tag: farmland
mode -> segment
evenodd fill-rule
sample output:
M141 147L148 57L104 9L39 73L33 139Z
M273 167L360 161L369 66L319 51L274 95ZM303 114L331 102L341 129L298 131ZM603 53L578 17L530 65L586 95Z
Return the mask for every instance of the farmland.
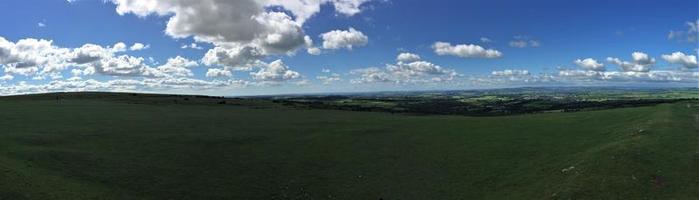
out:
M540 112L478 116L419 114L408 112L361 112L287 104L287 98L231 98L196 96L107 93L57 93L0 98L0 199L601 199L689 199L699 195L699 135L696 127L699 103L692 95L657 101L615 109L597 107L567 112ZM500 96L479 95L476 99L459 99L465 102L504 98ZM371 107L386 106L371 103Z

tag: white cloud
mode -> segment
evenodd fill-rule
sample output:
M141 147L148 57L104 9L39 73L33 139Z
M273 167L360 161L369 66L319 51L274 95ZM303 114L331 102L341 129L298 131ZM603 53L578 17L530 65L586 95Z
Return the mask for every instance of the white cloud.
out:
M0 65L4 66L6 72L16 74L28 76L40 72L40 68L42 68L44 73L48 74L60 70L65 69L67 66L65 59L70 50L65 48L59 48L52 45L52 41L43 39L39 40L31 38L21 39L15 43L8 41L4 38L0 36Z
M445 42L437 42L432 45L432 47L437 55L447 55L456 56L464 58L498 58L502 57L502 53L494 49L486 49L480 46L472 44L461 44L453 46L449 43Z
M74 77L78 77L82 75L83 73L83 71L79 69L73 69L72 68L71 73L73 76Z
M151 68L144 62L145 58L126 55L115 55L115 53L126 51L127 47L122 41L114 45L110 48L106 48L95 44L86 44L78 48L73 49L64 56L67 63L81 70L83 75L91 75L95 73L112 76L165 76ZM63 69L53 71L59 71ZM44 71L49 71L45 69Z
M143 58L126 55L122 55L114 57L109 57L96 62L92 63L92 65L98 73L106 75L117 76L137 76L143 73L147 66L143 62Z
M523 48L527 47L528 44L527 41L510 41L509 45L512 47Z
M281 82L289 80L296 79L300 78L301 76L298 72L290 70L288 66L286 66L281 60L277 60L268 64L260 69L259 71L250 73L253 79L258 81L267 82Z
M454 71L443 69L442 67L429 62L423 61L414 61L407 63L399 62L394 65L387 65L386 69L394 75L398 75L404 77L410 77L428 75L437 75L450 74Z
M530 39L530 37L528 36L518 35L513 37L513 41L512 39L509 43L510 47L521 48L534 47L532 48L538 47L540 46L540 42L538 40Z
M668 35L668 39L670 40L674 40L684 42L688 42L692 43L697 42L699 31L699 19L698 19L694 22L686 22L685 24L688 30L678 31L671 30Z
M514 40L510 41L509 45L512 47L520 48L533 47L538 47L540 46L540 42L536 40L531 40L521 39L517 39L519 40Z
M37 22L37 26L41 28L46 27L46 24L41 22L39 22L38 24Z
M0 82L5 81L9 81L14 79L14 76L13 76L9 74L4 74L6 75L0 76Z
M216 47L209 50L202 59L202 63L206 65L220 65L230 69L241 70L248 70L252 67L262 65L262 62L258 59L262 59L264 57L261 51L255 47L245 46L239 46L228 48Z
M559 73L559 79L566 81L602 81L625 82L681 82L688 83L695 82L699 76L699 72L692 72L672 71L660 70L643 72L639 71L611 71L605 72L585 70L561 70Z
M196 41L212 43L216 46L240 48L246 46L260 49L264 55L279 54L289 54L304 45L305 33L301 27L305 21L316 13L320 11L320 5L326 3L332 3L338 12L347 15L353 15L361 11L359 7L367 0L239 0L231 1L209 0L192 1L188 0L112 0L117 6L116 10L118 14L123 15L129 13L143 17L151 14L169 17L164 33L175 38L193 37ZM280 6L290 11L294 18L283 12L268 11L264 8L275 5Z
M259 37L252 41L262 48L266 54L285 54L293 52L297 48L306 44L305 36L306 36L301 27L297 22L293 21L291 17L281 12L268 12L257 15L254 18L257 22L263 26L266 31L263 37Z
M606 70L603 64L592 58L587 58L585 59L578 59L574 61L575 64L582 68L586 70L599 71L604 71Z
M393 64L389 64L383 69L375 68L375 67L353 70L349 73L360 77L351 81L353 83L391 82L401 84L406 83L442 82L451 80L460 75L451 69L446 69L438 65L426 61L422 61L418 55L409 53L402 53L397 56L398 63Z
M257 49L261 55L284 54L291 54L304 44L304 33L300 23L295 21L284 12L265 11L264 6L260 1L250 0L223 1L217 0L203 0L199 1L179 0L112 0L117 6L117 13L123 15L129 13L144 17L152 14L169 17L165 30L166 34L174 38L183 38L192 37L198 42L212 43L216 47L228 51L233 51L247 47Z
M354 15L361 12L360 6L364 3L369 1L371 0L331 0L326 2L332 2L336 11L345 15L350 16Z
M397 57L397 59L396 60L400 62L412 62L421 60L421 57L418 55L411 53L400 53Z
M332 82L337 82L342 80L340 74L334 73L330 73L332 72L328 69L322 69L322 72L326 74L325 75L321 75L316 77L316 79L320 80L322 83L322 84L327 85L334 83Z
M211 68L207 70L206 77L211 77L215 78L220 77L232 77L232 75L233 75L231 71L224 69L215 68Z
M335 11L346 16L352 16L361 12L360 6L365 3L372 0L261 0L266 6L275 5L284 7L286 9L291 11L296 17L296 21L302 24L308 19L318 12L320 11L320 7L322 4L329 3L333 4Z
M196 43L192 43L188 45L184 45L180 47L183 49L188 49L186 48L201 50L204 48L200 46Z
M485 37L481 37L480 40L482 43L489 43L493 42L492 39Z
M148 76L163 77L163 76L184 77L190 77L194 75L190 68L196 67L198 66L197 62L178 56L174 58L169 58L167 62L163 65L159 66L155 68L149 68L144 75Z
M506 69L508 70L496 71L492 71L491 74L493 76L507 77L520 76L526 76L530 75L529 71L527 70L522 70Z
M252 0L221 1L211 0L192 1L182 0L112 0L117 5L116 10L118 14L123 15L130 13L143 17L153 14L163 16L170 16L166 26L166 34L176 38L182 38L193 36L198 40L210 42L249 42L255 39L257 32L264 32L264 27L252 19L259 14L263 13L263 7Z
M132 51L137 51L147 49L151 46L149 45L145 45L141 43L134 43L129 49Z
M349 28L349 30L335 30L321 34L321 38L323 39L323 45L322 43L323 48L328 49L342 49L340 48L352 49L355 47L365 46L368 42L368 37L361 32L356 30L353 28Z
M99 60L103 58L109 57L113 54L108 50L101 46L93 44L86 44L78 48L73 49L69 57L69 61L78 64L82 64L94 62Z
M698 67L697 58L695 55L685 55L684 53L680 52L675 52L669 55L662 55L662 58L668 62L674 64L678 64L682 65L685 69L691 69L696 68Z
M32 76L33 80L44 80L48 78L57 79L62 77L62 70L70 70L74 77L91 75L96 73L109 76L153 78L167 78L190 77L194 76L191 68L198 66L197 62L179 56L169 59L165 64L155 67L149 66L145 58L120 54L120 52L126 51L127 47L124 43L120 42L109 48L94 44L87 44L73 49L56 47L51 45L51 41L31 39L24 39L14 43L0 37L0 64L4 68L5 74L14 75ZM291 70L279 60L268 64L260 60L263 56L260 49L248 46L228 47L230 48L216 47L208 51L202 60L203 64L222 66L221 71L210 70L208 75L218 77L226 76L230 77L232 70L243 70L250 71L259 67L259 71L251 73L252 79L263 82L280 82L299 78L302 76L297 72ZM154 63L152 59L149 63Z
M359 78L351 80L352 83L358 84L367 83L388 82L392 82L391 75L389 74L385 71L381 69L375 67L371 67L369 68L357 69L350 71L350 74L359 76Z
M250 74L254 80L278 80L297 76L298 73L281 66L281 61L267 64L261 60L271 55L292 55L300 48L307 48L307 52L314 55L321 54L320 49L312 46L312 40L304 32L302 27L305 21L320 11L322 4L332 4L338 13L348 16L355 15L361 11L361 5L370 0L237 0L233 1L207 0L192 1L188 0L111 0L116 6L116 12L121 15L132 14L142 17L150 15L156 15L167 18L165 33L174 38L186 38L191 37L197 42L211 43L215 47L209 50L200 61L203 65L221 67L226 71L244 70L248 71L258 68L262 70ZM340 36L351 36L344 38L336 38L334 34L329 34L324 46L332 49L349 48L365 45L367 38L360 32L350 29L347 33L340 31ZM287 12L283 12L273 9L267 9L271 6L280 6ZM182 48L200 48L196 44L182 45ZM280 70L288 74L279 76L280 71L275 70Z
M190 89L196 91L200 91L218 88L237 88L246 87L250 83L240 80L219 80L207 81L196 79L180 77L176 77L136 80L134 79L120 79L104 81L99 81L92 79L84 80L78 77L76 77L66 80L54 80L44 84L29 84L23 81L13 84L0 86L0 95L10 95L34 93L59 92L94 91L137 91L141 92L146 91L167 91L171 90L176 91L183 89Z
M504 70L496 71L492 71L488 77L470 77L467 79L471 84L479 86L486 85L512 85L533 84L537 84L548 83L557 81L555 76L548 74L531 74L528 70L514 69L506 69Z
M307 53L313 55L319 55L323 52L322 51L320 48L314 47L309 48L307 49Z
M112 51L115 52L123 52L127 50L127 48L126 44L122 42L117 42L119 43L114 44L112 48Z
M641 52L632 52L632 62L624 61L620 60L622 59L609 57L608 56L607 61L621 67L623 71L628 72L646 72L650 71L652 66L654 65L656 61L645 53Z

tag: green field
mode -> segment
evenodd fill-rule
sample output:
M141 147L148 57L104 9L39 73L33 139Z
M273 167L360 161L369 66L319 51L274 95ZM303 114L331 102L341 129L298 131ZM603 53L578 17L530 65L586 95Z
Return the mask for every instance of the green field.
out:
M692 101L641 107L565 113L547 113L497 117L419 116L371 112L301 109L280 106L261 100L236 100L222 105L203 100L187 104L179 97L153 97L138 100L126 95L116 95L120 98L68 98L58 101L51 97L37 96L0 98L0 199L696 199L699 195L699 132L696 128L699 101Z

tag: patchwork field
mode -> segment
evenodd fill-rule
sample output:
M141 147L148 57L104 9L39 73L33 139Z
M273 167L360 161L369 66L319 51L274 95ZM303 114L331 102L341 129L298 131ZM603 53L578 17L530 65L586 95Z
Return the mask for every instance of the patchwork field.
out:
M421 116L375 112L360 112L286 107L263 100L146 95L108 94L85 94L81 96L60 98L49 95L40 95L0 98L0 199L691 199L699 196L699 134L698 127L699 101L686 101L638 107L562 113L547 113L485 117L431 115Z

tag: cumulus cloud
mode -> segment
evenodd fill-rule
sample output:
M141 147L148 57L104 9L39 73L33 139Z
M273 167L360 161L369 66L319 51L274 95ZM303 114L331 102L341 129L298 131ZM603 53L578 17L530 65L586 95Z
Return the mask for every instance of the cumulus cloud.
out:
M263 7L253 0L222 1L210 0L195 1L179 0L170 1L162 0L112 0L117 5L116 10L118 14L123 15L130 13L138 16L143 17L153 14L163 16L170 16L166 26L166 34L176 38L182 38L194 36L196 40L211 42L249 42L256 38L257 32L264 32L264 26L258 23L252 18L263 13Z
M659 70L652 70L652 66L656 63L656 60L647 54L642 52L632 52L632 61L624 61L618 58L608 57L607 61L621 67L621 71L609 71L599 70L603 65L590 58L582 60L579 59L574 62L584 69L583 70L567 69L559 70L558 79L564 81L587 81L585 82L598 81L627 82L676 82L685 83L695 81L699 77L699 73L695 72L683 71ZM696 67L696 56L692 61L692 56L686 55L680 52L676 52L669 55L663 55L664 59L671 63L683 65L687 69L692 66Z
M442 67L429 62L423 61L415 61L406 63L400 62L394 65L387 65L386 69L394 75L398 75L404 77L410 77L426 75L437 75L450 74L454 72L451 70L443 69Z
M152 66L147 63L158 65L153 59L148 60L143 58L125 54L126 50L133 49L120 42L110 46L102 46L95 44L85 44L76 48L64 48L53 46L51 40L23 39L15 43L0 37L0 64L5 72L3 78L8 80L16 75L28 76L34 80L63 79L62 72L67 70L72 76L67 81L85 80L82 76L97 74L109 76L117 80L125 78L137 78L152 81L142 86L148 86L155 80L162 80L158 83L173 85L180 83L185 84L208 85L194 79L182 79L195 76L191 68L199 66L198 62L180 56L169 58L165 64L157 66ZM244 70L251 71L255 69L260 69L250 74L254 84L261 83L278 83L289 80L296 80L302 77L299 73L290 69L280 59L268 64L260 60L263 56L260 49L248 46L238 46L229 48L219 47L212 48L200 62L210 65L215 65L223 67L208 70L206 76L210 77L227 78L232 77L232 70ZM142 49L148 46L135 45L135 49ZM252 83L246 81L246 85Z
M410 53L403 53L398 55L396 59L398 62L394 64L389 64L383 69L373 67L369 68L359 69L350 71L350 74L360 77L351 81L354 83L364 83L387 82L399 83L440 82L453 80L456 77L460 75L451 69L447 69L435 64L426 61L422 61L418 55Z
M147 68L145 74L146 76L163 77L169 76L174 77L190 77L194 75L190 68L198 66L197 62L178 56L174 58L169 58L167 62L163 65L159 66L155 68Z
M14 79L14 76L13 76L9 74L4 74L6 75L0 76L0 82L5 81L9 81Z
M354 15L361 12L360 6L364 3L369 1L371 0L330 0L325 2L332 2L336 11L345 15L350 16Z
M132 51L138 51L150 48L150 45L145 45L141 43L134 43L129 49Z
M336 12L346 16L352 16L361 12L361 5L372 0L266 0L262 1L265 6L281 6L290 11L295 15L296 21L302 24L316 13L320 11L320 5L328 3L332 4Z
M95 91L164 91L186 89L190 89L199 91L220 88L240 88L248 86L249 82L238 80L218 80L208 81L183 77L170 77L168 78L146 79L141 80L131 79L120 79L101 81L90 79L85 80L78 78L73 78L65 80L55 80L42 84L29 84L23 81L14 84L4 85L0 89L0 95L10 95L34 93L59 92Z
M313 55L319 55L323 52L322 51L320 48L314 47L309 48L307 49L307 53Z
M432 45L432 47L437 55L448 55L460 57L465 58L498 58L502 57L502 53L494 49L486 49L480 46L472 44L466 44L452 45L446 42L437 42Z
M359 78L355 79L354 78L351 82L356 84L363 83L389 82L393 81L390 74L383 70L375 67L371 67L369 68L355 69L351 71L350 70L350 74L359 76Z
M421 60L421 58L419 55L411 53L402 53L398 55L396 60L400 62L412 62Z
M82 64L94 62L104 58L110 57L113 53L99 45L93 44L85 44L79 48L73 49L69 57L69 61L78 64Z
M587 58L585 59L578 59L574 61L575 64L582 68L586 70L599 71L604 71L606 70L603 63L601 63L596 60L592 58Z
M260 69L259 71L250 73L253 79L256 80L266 82L281 82L294 79L297 79L301 77L300 73L290 70L288 66L286 66L281 60L277 60L268 64Z
M207 66L222 68L209 70L207 74L211 77L229 77L232 71L242 70L246 71L259 70L250 74L254 80L265 81L278 81L297 78L301 75L291 70L279 60L268 64L261 60L271 55L293 55L299 48L307 48L308 53L314 55L321 54L321 49L312 46L313 41L305 33L302 27L305 21L320 11L322 4L332 4L336 12L349 17L361 12L361 6L370 0L238 0L234 1L204 0L197 1L185 0L111 0L116 6L116 12L121 15L131 14L141 17L152 15L162 16L167 18L165 33L174 38L192 38L197 42L209 43L213 45L201 59L201 63ZM323 47L329 49L351 48L366 45L368 39L363 33L351 28L345 31L340 30L332 31L322 35L324 40ZM202 48L195 44L181 46L183 48ZM280 6L284 11L268 8ZM155 71L149 67L144 71Z
M196 41L212 43L216 46L241 48L247 46L259 49L264 55L277 54L289 54L305 44L305 33L301 27L305 21L316 13L320 11L320 5L327 3L333 4L339 13L351 16L361 11L360 7L367 0L241 0L231 1L209 0L194 1L186 0L112 0L117 6L116 10L118 14L123 15L130 13L142 17L150 15L156 15L169 17L165 30L166 34L176 38L193 37ZM288 13L265 10L267 6L280 6L291 12Z
M253 44L262 48L266 54L285 54L293 52L296 49L306 44L305 36L306 36L301 27L297 22L293 21L291 17L282 12L266 12L258 15L254 17L255 21L262 25L266 31L263 37L259 37L253 40Z
M39 40L31 38L18 40L16 43L9 41L2 37L0 37L0 65L4 65L5 67L21 69L22 68L37 68L41 66L53 66L57 68L61 68L66 65L62 58L70 50L62 48L58 48L52 45L52 41L43 39Z
M368 37L361 32L356 30L353 28L349 28L349 30L335 30L321 34L321 38L323 39L322 47L326 49L338 49L345 48L350 50L354 47L360 47L366 45L368 42Z
M98 73L106 75L117 76L137 76L143 73L147 66L144 62L144 59L140 57L135 57L127 55L121 55L114 57L109 57L93 63L92 64Z
M607 61L621 67L623 71L628 72L646 72L650 71L651 67L655 64L656 60L645 53L641 52L632 52L632 61L630 62L626 61L622 61L622 60L618 58L608 57Z
M237 46L233 47L226 48L220 47L216 47L207 51L206 55L202 58L202 62L206 65L220 65L225 67L229 69L240 70L250 70L252 67L262 65L262 62L260 61L264 56L261 50L257 48L248 46Z
M112 48L112 51L115 52L123 52L127 50L127 48L126 44L122 42L117 42L119 43L114 44Z
M218 78L223 77L232 77L232 75L233 75L231 71L224 69L215 68L211 68L207 70L206 77Z
M684 53L680 52L674 52L674 53L667 55L662 55L662 58L668 62L673 64L677 64L681 65L686 69L693 69L698 67L697 58L695 55L685 55Z
M152 69L144 62L144 58L120 54L128 49L142 49L148 46L138 43L129 48L122 41L110 46L105 47L94 44L85 44L77 48L63 48L52 45L52 40L22 39L15 43L6 40L0 36L0 63L4 68L5 74L31 76L35 80L42 80L48 77L55 79L61 78L61 72L70 68L74 78L80 75L91 75L97 73L110 76L149 76L153 77L172 76L192 76L188 68L197 64L181 57L169 59L167 64Z

